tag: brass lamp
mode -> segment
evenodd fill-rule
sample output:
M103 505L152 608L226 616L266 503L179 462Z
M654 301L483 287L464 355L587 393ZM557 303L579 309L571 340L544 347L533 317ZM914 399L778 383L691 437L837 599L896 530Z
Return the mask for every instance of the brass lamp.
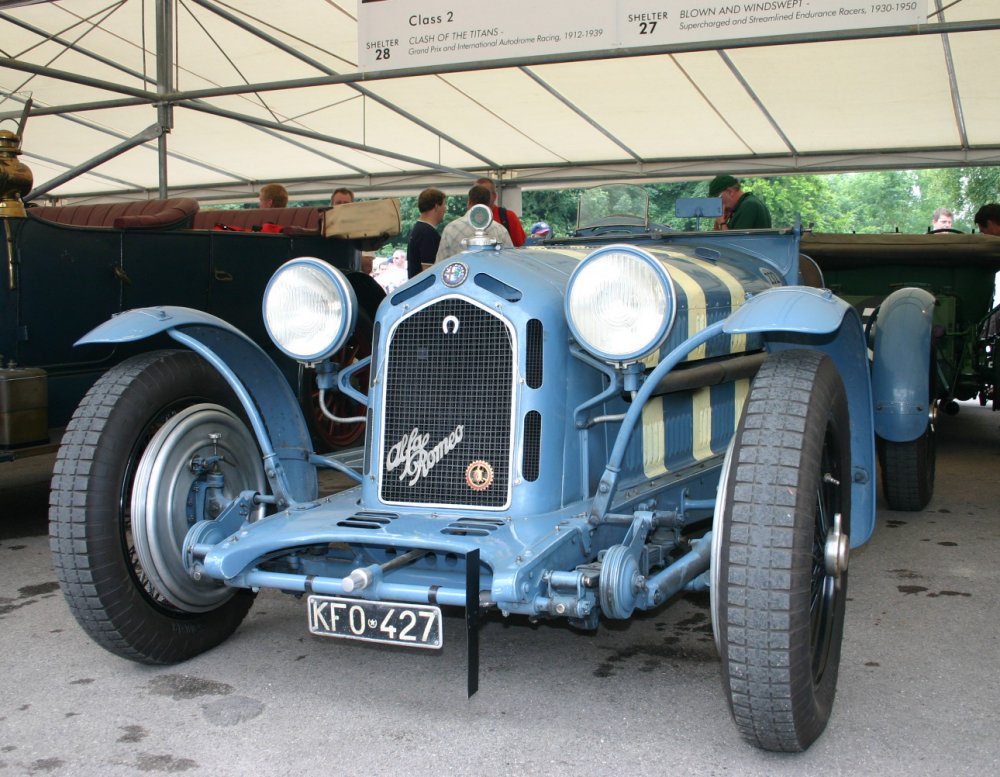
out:
M26 218L26 213L22 198L32 189L33 177L31 170L16 158L21 152L19 135L7 130L0 130L0 218Z

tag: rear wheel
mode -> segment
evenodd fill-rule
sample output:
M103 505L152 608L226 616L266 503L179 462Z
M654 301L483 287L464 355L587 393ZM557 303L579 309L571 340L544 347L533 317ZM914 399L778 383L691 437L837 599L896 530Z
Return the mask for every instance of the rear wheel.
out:
M747 741L766 750L799 751L806 749L823 730L830 716L836 688L846 600L851 468L849 414L843 382L830 359L813 351L784 351L769 358L754 380L743 416L723 468L713 534L711 609L717 644L722 658L723 682L734 721Z
M184 568L181 547L187 531L196 520L214 517L225 501L248 489L264 491L266 484L257 443L238 414L235 397L217 372L193 352L159 351L129 359L107 372L85 396L69 424L55 464L50 501L50 541L56 573L72 613L95 642L122 657L157 665L185 660L222 642L238 627L252 603L254 595L207 580L195 581ZM223 476L211 499L199 501L208 473Z
M914 512L922 510L928 505L933 495L936 452L933 424L929 423L925 433L915 440L906 442L893 442L877 439L879 458L882 471L883 493L890 510Z
M877 448L882 475L883 494L890 510L915 512L924 509L929 503L933 495L936 464L935 428L936 424L937 365L935 355L932 351L927 392L927 424L923 433L915 440L903 442L893 442L876 437Z

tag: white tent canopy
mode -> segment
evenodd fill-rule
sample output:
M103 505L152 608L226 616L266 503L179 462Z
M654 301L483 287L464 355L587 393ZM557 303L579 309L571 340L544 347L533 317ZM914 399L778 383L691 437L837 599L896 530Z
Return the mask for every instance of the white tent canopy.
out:
M724 172L749 175L893 168L1000 164L1000 101L994 88L1000 35L999 0L927 0L928 23L912 30L855 31L836 40L644 50L640 56L611 52L559 62L530 59L362 76L357 69L357 0L73 0L42 2L0 0L0 129L14 129L29 95L34 102L23 135L23 159L33 170L37 190L66 201L133 199L164 194L212 199L252 198L262 182L283 181L296 198L321 197L342 184L363 193L414 193L428 184L461 189L483 173L529 188L599 181L692 179ZM68 171L91 165L93 169L63 181Z

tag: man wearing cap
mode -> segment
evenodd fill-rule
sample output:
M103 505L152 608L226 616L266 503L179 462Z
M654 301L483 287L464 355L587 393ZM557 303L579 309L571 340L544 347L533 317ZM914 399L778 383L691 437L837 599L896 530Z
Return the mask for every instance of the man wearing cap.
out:
M732 175L725 174L717 176L710 182L708 193L710 197L718 197L722 200L724 213L729 215L716 223L716 228L726 230L771 228L771 216L763 202L750 192L743 192L739 181Z

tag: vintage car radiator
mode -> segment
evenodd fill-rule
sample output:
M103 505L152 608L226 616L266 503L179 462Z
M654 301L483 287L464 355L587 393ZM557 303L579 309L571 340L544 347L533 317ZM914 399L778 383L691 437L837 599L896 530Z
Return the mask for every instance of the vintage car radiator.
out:
M513 423L517 336L510 323L486 308L458 297L447 297L419 309L402 319L389 335L382 411L381 474L380 496L385 503L504 509L510 503L513 450ZM532 444L537 448L537 434Z

